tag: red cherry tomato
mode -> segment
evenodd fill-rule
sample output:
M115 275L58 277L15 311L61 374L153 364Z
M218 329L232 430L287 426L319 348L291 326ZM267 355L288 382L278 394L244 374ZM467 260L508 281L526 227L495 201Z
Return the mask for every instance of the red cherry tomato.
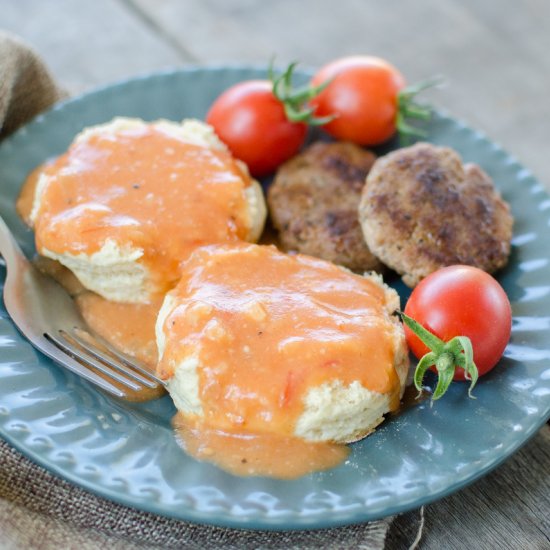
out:
M316 73L311 82L312 87L327 81L331 81L322 92L311 100L311 105L316 107L315 116L321 117L335 115L334 119L322 128L336 139L347 140L366 146L379 144L389 139L396 131L398 107L398 94L405 86L405 79L397 69L383 59L370 56L353 56L339 59L324 66Z
M457 265L440 269L423 279L413 291L404 310L406 314L414 319L425 328L446 342L457 336L468 336L472 344L474 361L481 376L492 369L500 359L509 340L511 332L511 306L506 294L500 285L492 276L477 268L463 265ZM414 355L419 359L426 354L429 350L409 328L405 326L407 342ZM465 380L463 368L456 368L454 380Z
M273 95L273 82L259 80L251 80L236 84L220 95L212 105L205 120L213 127L220 138L229 148L235 156L247 165L252 175L259 177L271 173L282 163L297 153L305 139L307 128L306 124L291 122L286 117L283 103Z

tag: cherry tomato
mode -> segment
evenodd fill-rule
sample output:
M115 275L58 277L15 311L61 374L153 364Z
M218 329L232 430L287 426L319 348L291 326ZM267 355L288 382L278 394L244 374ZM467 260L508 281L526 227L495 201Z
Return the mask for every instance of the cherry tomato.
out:
M511 335L511 306L506 294L500 285L492 276L477 268L463 265L457 265L440 269L423 279L413 291L405 307L405 313L414 319L425 328L446 342L456 336L466 336L470 338L473 349L473 357L480 376L486 373L496 365L503 353ZM414 355L419 359L426 354L429 350L409 328L405 326L407 342ZM465 380L463 369L456 368L454 380Z
M334 119L322 128L336 139L347 140L366 146L379 144L389 139L396 131L398 108L398 93L405 88L405 79L397 69L383 59L370 56L352 56L336 60L322 67L313 77L311 85L316 86L326 81L331 81L323 91L311 100L311 105L316 107L315 116L321 117L335 115Z
M290 122L286 117L283 103L273 95L273 82L260 80L251 80L236 84L220 95L212 105L205 120L213 127L220 138L229 148L235 156L247 165L252 175L259 177L271 173L282 163L296 154L304 142L308 127L303 123Z

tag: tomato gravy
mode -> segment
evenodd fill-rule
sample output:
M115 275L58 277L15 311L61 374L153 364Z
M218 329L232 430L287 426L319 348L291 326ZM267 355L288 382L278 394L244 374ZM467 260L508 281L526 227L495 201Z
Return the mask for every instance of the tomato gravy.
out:
M228 432L269 433L292 437L298 418L304 410L305 397L310 389L335 380L346 386L356 381L369 390L389 395L393 410L399 405L400 383L394 364L395 344L395 327L387 314L384 289L374 281L352 274L324 261L299 255L290 256L277 251L273 246L241 245L203 247L196 251L185 264L180 282L170 294L173 304L162 324L166 342L158 369L161 378L171 378L177 365L192 355L198 361L199 396L203 407L205 424Z
M349 455L350 449L346 445L321 442L309 442L299 438L275 434L248 433L240 431L226 431L211 427L195 419L190 419L178 412L173 421L177 439L187 454L197 459L210 462L235 475L244 476L264 476L282 479L293 479L313 472L326 470L341 464Z
M135 128L91 134L75 140L67 152L32 175L23 190L19 203L20 210L29 208L30 192L40 174L48 175L48 184L40 192L40 203L34 226L37 250L47 249L57 254L92 254L99 251L109 238L120 246L142 250L144 255L138 260L148 268L160 292L165 292L177 282L180 262L195 248L204 244L245 239L250 226L245 190L252 182L228 151L195 145L178 138L154 125L143 125Z
M86 292L78 295L75 299L85 321L92 330L107 341L121 352L134 357L144 364L154 373L157 363L157 349L155 337L155 326L156 318L162 302L161 297L147 304L120 303L107 300L92 292Z

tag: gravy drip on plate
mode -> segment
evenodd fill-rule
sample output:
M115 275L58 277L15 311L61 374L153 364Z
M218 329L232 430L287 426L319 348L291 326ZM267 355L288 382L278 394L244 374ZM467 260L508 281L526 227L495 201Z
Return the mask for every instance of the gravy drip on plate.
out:
M245 476L264 476L281 479L293 479L317 471L327 470L343 462L349 455L350 450L346 445L332 443L310 442L294 437L271 434L260 434L225 431L210 427L195 419L189 419L180 413L174 417L173 425L179 442L187 453L197 459L211 462L234 475Z
M123 353L140 361L142 365L154 373L156 368L157 360L157 351L154 328L157 314L162 300L158 298L147 304L120 303L107 300L92 292L86 291L75 296L75 301L86 323L94 333L103 338L115 348ZM161 397L165 392L164 388L161 386L154 389L144 388L135 393L124 388L127 393L127 399L131 401L145 401Z
M156 318L162 302L160 298L146 304L136 304L120 303L107 300L92 292L85 292L75 297L76 303L85 321L92 330L120 351L136 358L154 372L157 364L157 348L155 338L155 326Z
M212 243L234 241L245 238L250 224L244 191L251 180L239 167L228 151L208 148L188 143L154 126L149 125L110 133L94 134L76 140L65 154L41 170L49 179L42 192L35 227L37 250L47 249L58 254L92 254L100 250L108 238L120 245L143 250L143 256L138 260L149 268L160 288L169 289L178 278L179 265L196 246ZM32 186L36 173L28 181L27 186Z
M48 167L54 163L56 159L51 159L35 168L27 177L21 190L16 202L16 211L22 219L27 225L32 226L30 215L32 210L37 183L42 173L46 171Z

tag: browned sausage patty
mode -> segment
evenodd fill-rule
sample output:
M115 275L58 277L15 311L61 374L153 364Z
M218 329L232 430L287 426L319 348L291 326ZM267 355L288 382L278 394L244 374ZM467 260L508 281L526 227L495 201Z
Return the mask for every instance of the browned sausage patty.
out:
M400 149L378 159L369 174L362 195L359 212L364 235L369 247L384 263L401 274L404 282L413 287L424 277L441 267L454 264L466 264L478 267L490 273L504 266L509 257L513 219L508 205L496 190L490 177L476 164L462 164L461 158L453 149L420 143L410 147Z
M366 176L375 160L375 155L351 143L335 142L317 142L280 167L268 194L268 204L273 224L279 232L280 246L287 251L295 251L328 260L356 271L377 270L381 268L380 262L370 251L364 241L358 217L358 205Z

